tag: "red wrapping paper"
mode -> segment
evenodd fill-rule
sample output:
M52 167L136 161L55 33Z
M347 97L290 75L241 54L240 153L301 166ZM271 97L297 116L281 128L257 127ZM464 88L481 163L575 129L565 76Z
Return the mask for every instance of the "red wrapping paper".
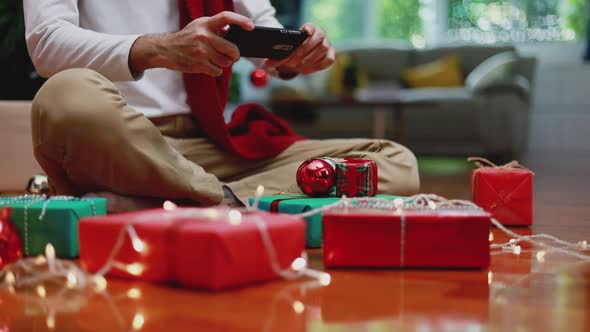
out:
M133 223L133 227L145 245L145 250L136 253L128 236L115 260L124 264L140 264L143 268L142 274L134 275L121 268L112 268L107 275L153 282L175 282L187 287L217 290L280 278L271 267L271 261L261 236L261 231L253 220L257 216L262 219L272 243L281 269L287 268L301 254L305 247L305 225L304 220L295 216L262 212L242 213L242 222L238 225L233 225L222 219L211 221L202 216L191 215L192 212L201 212L205 209L189 208L180 208L174 211L154 210L81 219L79 226L80 248L80 264L87 271L95 273L104 265L122 228L129 223Z
M349 197L371 197L376 195L378 191L378 169L376 163L371 160L355 158L344 158L344 161L336 163L336 196L340 196L345 195Z
M523 226L532 225L533 219L533 172L527 169L509 168L496 167L498 168L485 167L473 170L471 183L472 195L472 199L477 205L490 212L494 218L504 225L519 225Z
M342 267L418 267L441 268L487 268L490 262L489 245L490 215L483 210L461 211L404 211L405 226L402 227L402 216L391 211L377 210L343 209L325 213L323 218L324 236L324 263L327 268Z

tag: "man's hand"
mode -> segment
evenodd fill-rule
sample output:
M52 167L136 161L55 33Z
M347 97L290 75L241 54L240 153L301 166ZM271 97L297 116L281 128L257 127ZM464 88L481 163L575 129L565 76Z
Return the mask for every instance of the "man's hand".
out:
M335 50L326 37L326 33L320 28L311 23L306 23L300 28L308 33L308 37L305 41L292 55L285 59L279 60L273 60L269 59L264 62L264 67L274 68L278 71L284 73L297 73L308 74L325 69L332 65L335 60Z
M129 65L132 73L138 74L149 68L167 68L173 70L190 73L202 73L213 76L220 76L223 72L223 68L229 67L240 58L239 50L235 45L221 37L224 27L234 23L247 30L254 29L254 23L248 18L232 12L223 12L211 17L204 17L194 20L180 31L172 34L152 36L141 36L133 45L129 58Z

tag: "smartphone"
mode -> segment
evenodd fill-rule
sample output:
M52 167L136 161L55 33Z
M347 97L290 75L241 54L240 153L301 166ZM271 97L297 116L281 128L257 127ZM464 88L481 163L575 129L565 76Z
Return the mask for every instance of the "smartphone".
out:
M247 31L236 25L231 25L224 35L225 39L235 44L238 48L242 57L277 59L282 59L286 58L290 55L305 41L308 36L306 32L301 30L294 30L281 28L257 27L250 31Z

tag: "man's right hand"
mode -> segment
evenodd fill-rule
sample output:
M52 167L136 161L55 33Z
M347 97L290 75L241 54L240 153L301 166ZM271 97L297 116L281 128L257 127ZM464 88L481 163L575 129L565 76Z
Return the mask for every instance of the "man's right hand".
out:
M235 45L222 37L224 27L231 24L236 24L246 30L254 30L254 23L247 17L231 12L223 12L211 17L204 17L194 20L180 31L175 33L164 35L147 35L139 37L131 48L129 59L129 66L133 74L137 75L150 68L164 68L189 73L201 73L213 76L220 76L223 72L223 68L229 67L240 58L239 50Z

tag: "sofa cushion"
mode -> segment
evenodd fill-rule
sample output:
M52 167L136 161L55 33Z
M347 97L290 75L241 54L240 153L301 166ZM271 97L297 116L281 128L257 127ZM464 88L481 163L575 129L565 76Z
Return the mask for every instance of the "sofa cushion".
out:
M472 71L467 77L465 81L467 87L473 91L479 91L494 83L492 82L504 81L510 78L513 74L513 66L517 63L518 59L517 55L511 51L500 53L485 60Z
M412 66L428 63L445 56L453 53L458 54L461 60L461 68L465 77L481 63L492 56L501 53L509 51L515 51L514 46L494 46L467 45L463 46L444 47L421 50L414 50L412 58Z
M15 101L0 101L0 142L2 142L0 150L0 155L2 159L0 163L0 192L15 192L24 190L28 180L32 175L43 172L36 161L33 154L31 135L30 116L31 102Z
M460 60L457 54L452 54L443 58L430 63L425 64L410 68L402 72L401 78L412 88L445 87L458 87L463 86L464 82L459 64Z

